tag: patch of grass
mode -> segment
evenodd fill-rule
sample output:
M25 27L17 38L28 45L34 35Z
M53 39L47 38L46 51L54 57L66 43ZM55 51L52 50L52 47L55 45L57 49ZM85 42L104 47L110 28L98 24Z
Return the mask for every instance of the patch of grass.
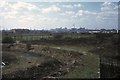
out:
M68 77L73 78L98 78L99 76L99 74L97 73L99 70L99 57L98 56L94 54L88 53L87 55L83 56L82 60L83 58L83 61L81 61L81 64L83 64L83 66L80 66L69 73L64 76L61 77L70 78Z
M30 66L35 66L42 63L49 61L51 59L44 57L46 56L42 56L32 53L28 53L30 52L26 53L21 51L22 52L19 52L15 51L17 52L13 51L15 52L12 51L10 52L5 52L7 53L3 52L3 54L6 56L3 56L3 60L5 58L7 58L7 60L5 59L4 62L8 62L8 63L9 64L4 67L2 72L4 73L2 74L7 74L20 70L24 70L22 71L27 70L25 69L32 67ZM12 61L12 63L9 62L11 59L14 59L14 61ZM10 54L12 56L9 56ZM7 55L8 53L9 55Z

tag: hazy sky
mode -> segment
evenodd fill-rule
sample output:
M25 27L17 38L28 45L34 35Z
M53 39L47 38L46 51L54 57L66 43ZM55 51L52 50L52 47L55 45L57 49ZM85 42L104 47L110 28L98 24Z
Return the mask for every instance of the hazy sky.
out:
M97 29L104 28L113 28L117 29L118 25L118 6L117 2L23 2L23 0L19 1L15 0L12 1L14 2L10 2L10 0L0 0L0 24L2 29L20 28L37 29L51 29L61 27L63 27L72 28L74 24L76 28L83 27L90 28L99 28Z

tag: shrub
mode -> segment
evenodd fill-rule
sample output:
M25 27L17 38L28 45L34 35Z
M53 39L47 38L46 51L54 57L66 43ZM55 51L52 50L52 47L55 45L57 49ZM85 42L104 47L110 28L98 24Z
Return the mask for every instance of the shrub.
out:
M41 49L44 51L49 51L50 49L50 47L48 46L46 46Z
M61 34L54 34L54 39L62 39L63 37L63 35Z
M27 43L26 46L27 51L31 50L31 44L29 43Z
M7 37L9 36L5 37L2 39L2 43L14 43L15 42L12 37Z

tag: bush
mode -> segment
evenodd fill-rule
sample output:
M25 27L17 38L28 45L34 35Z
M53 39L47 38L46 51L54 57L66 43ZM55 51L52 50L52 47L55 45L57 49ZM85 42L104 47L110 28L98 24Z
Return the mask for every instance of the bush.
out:
M31 44L29 43L27 43L26 46L27 51L31 50Z
M48 46L46 46L41 49L44 51L49 51L50 49L50 47Z
M12 37L5 37L2 39L2 43L14 43L15 42Z
M63 35L61 34L54 34L54 39L62 39L63 37Z

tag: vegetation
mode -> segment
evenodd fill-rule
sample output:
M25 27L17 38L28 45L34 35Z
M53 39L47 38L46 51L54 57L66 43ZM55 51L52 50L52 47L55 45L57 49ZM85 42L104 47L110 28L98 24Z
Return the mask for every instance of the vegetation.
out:
M10 37L6 36L8 37L3 37L2 43L14 43L15 42L13 38L11 37Z
M53 38L54 36L54 39L62 39L63 37L63 35L61 34L54 34Z
M26 49L27 51L31 50L31 44L29 43L26 44Z
M11 35L11 38L12 36L14 40L19 40L21 43L14 46L10 51L6 50L3 50L4 55L3 60L4 58L4 62L9 62L8 58L9 59L14 62L13 60L18 61L15 63L11 63L4 68L3 69L3 77L13 78L17 78L22 77L22 78L27 77L33 78L34 77L36 79L46 77L54 77L73 78L98 78L100 74L99 72L100 64L105 66L102 66L102 73L106 72L104 77L107 76L107 69L106 65L112 65L110 69L111 69L112 72L109 72L110 74L109 76L114 76L115 73L116 75L116 71L114 65L116 65L115 61L118 60L114 57L116 57L117 49L115 49L119 46L117 46L118 40L117 34L97 34L99 33L94 34L66 33L62 34L64 33L57 34L51 33L52 34L40 35L17 35L19 36ZM22 44L26 44L26 50L28 51L21 50L23 49L17 45L21 45ZM8 54L5 53L7 52L14 56L12 56L9 58ZM114 74L111 74L114 70L115 71ZM103 59L103 60L102 61L99 59ZM117 71L119 71L118 69L117 67ZM33 50L30 49L34 48L33 49ZM104 58L106 59L104 60L103 58ZM17 46L17 50L16 48Z

